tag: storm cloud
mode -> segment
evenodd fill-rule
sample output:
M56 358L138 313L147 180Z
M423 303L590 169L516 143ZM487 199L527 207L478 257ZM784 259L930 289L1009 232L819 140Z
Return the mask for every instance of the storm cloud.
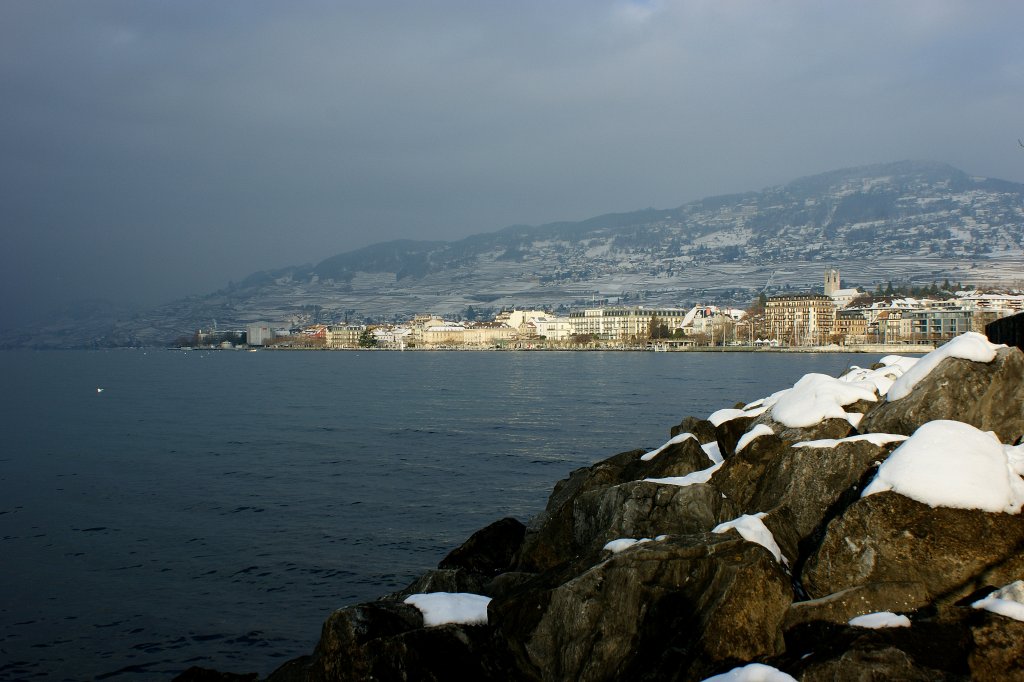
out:
M606 212L672 206L709 195L752 190L835 168L910 158L943 161L975 174L1024 182L1024 39L1024 4L938 0L899 2L679 1L441 2L87 1L11 0L0 4L0 224L3 230L3 314L6 324L68 300L96 298L144 305L215 289L257 270L304 263L391 238L452 239L513 224L582 219Z

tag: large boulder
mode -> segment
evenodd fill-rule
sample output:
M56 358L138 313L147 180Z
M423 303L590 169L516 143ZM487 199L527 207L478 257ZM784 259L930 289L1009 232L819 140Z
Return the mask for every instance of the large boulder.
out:
M423 617L417 608L403 603L380 601L341 609L330 616L324 625L321 637L312 655L292 660L278 668L267 678L269 682L361 682L365 680L400 680L445 681L455 679L498 680L507 679L510 673L509 660L501 646L495 646L490 628L479 625L446 625L423 628Z
M882 402L868 412L859 425L861 432L882 432L909 435L926 422L936 420L953 420L968 423L984 431L994 431L1003 443L1015 443L1024 433L1024 352L1016 348L999 349L993 362L984 363L952 357L943 360L902 399Z
M495 600L490 606L490 619L510 644L526 679L557 680L591 680L648 679L699 680L728 663L781 653L783 646L781 625L792 596L788 577L765 548L730 535L679 536L636 545L550 589L525 590L505 600Z
M971 628L972 647L968 658L972 680L980 682L1001 682L1007 680L1024 680L1024 622L999 615L983 612Z
M621 453L587 468L578 469L556 485L544 511L529 522L522 546L515 560L516 569L523 571L537 572L549 569L576 559L578 547L573 543L575 506L578 497L590 491L606 489L613 486L645 478L682 476L711 466L711 461L695 439L690 438L667 446L653 458L644 461L645 450L634 450Z
M1024 575L1024 516L930 506L892 492L883 492L859 499L830 524L820 547L807 561L802 574L802 585L812 598L826 596L848 588L880 582L918 582L924 586L931 601L946 607L986 586L1007 584Z
M844 625L857 616L880 612L892 612L896 613L911 612L927 606L930 600L930 596L923 583L902 581L903 582L875 582L848 588L816 599L794 602L787 613L784 626L787 630L808 623L828 623Z
M734 504L713 487L702 484L683 486L643 481L636 481L585 493L577 499L574 510L572 543L576 552L583 556L591 556L611 540L622 538L653 538L665 534L691 534L706 533L721 522L737 517L740 513Z
M897 444L878 437L875 441L860 439L808 441L797 447L784 443L776 435L765 435L755 439L738 453L726 460L710 482L721 491L744 513L785 511L792 531L799 543L806 540L846 506L857 498L867 479L875 470L875 464L886 459Z

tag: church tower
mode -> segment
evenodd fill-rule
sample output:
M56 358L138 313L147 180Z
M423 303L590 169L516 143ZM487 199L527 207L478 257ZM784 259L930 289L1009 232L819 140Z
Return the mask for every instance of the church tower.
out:
M840 289L840 273L838 268L829 268L825 271L824 290L824 295L831 296Z

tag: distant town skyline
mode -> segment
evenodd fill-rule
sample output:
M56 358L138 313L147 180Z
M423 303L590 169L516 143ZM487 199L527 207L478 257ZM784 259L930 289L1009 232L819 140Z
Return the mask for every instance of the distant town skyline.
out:
M547 3L321 3L312 1L223 3L54 0L0 3L0 220L4 233L2 317L13 321L69 300L97 298L147 305L216 289L253 271L309 262L396 237L451 240L516 224L585 219L602 213L671 207L711 195L756 190L822 171L901 159L934 159L975 174L1023 182L1024 90L1024 7L1015 3L944 1L833 3L691 2L656 0Z

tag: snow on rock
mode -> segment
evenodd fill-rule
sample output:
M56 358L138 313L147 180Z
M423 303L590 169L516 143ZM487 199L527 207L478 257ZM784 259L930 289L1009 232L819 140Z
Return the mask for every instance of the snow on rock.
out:
M709 481L715 472L721 468L723 463L721 460L709 468L678 477L654 478L650 478L642 479L646 482L684 487L692 485L705 483Z
M828 418L849 419L844 406L863 400L875 402L877 398L874 385L870 382L861 381L855 382L838 379L821 374L813 373L804 376L790 389L778 393L771 408L773 419L790 428L806 428L817 424Z
M641 456L641 461L649 461L653 459L664 450L673 445L689 439L697 439L692 433L682 433L674 437L658 448Z
M1019 475L1024 476L1024 444L1016 446L1008 445L1004 447L1011 468Z
M971 603L974 608L983 609L1020 621L1024 621L1024 580L1018 580L999 589L982 599Z
M476 594L439 592L414 594L407 597L404 603L413 605L423 613L424 625L428 627L450 624L486 624L488 620L487 615L487 607L492 598Z
M727 672L705 679L704 682L796 682L795 678L786 673L766 664L753 663L742 667L736 668Z
M849 620L849 625L863 628L874 629L898 627L911 627L911 622L908 617L890 612L876 612L855 617Z
M721 523L712 529L711 533L724 533L731 529L735 529L745 540L761 545L770 551L778 562L788 565L788 561L782 556L780 548L771 532L765 525L761 519L766 515L762 512L752 515L745 514L731 521Z
M628 538L621 538L619 539L613 540L604 545L603 549L612 553L615 554L619 553L635 545L650 542L650 538L642 538L638 539Z
M970 425L955 421L937 420L923 425L882 463L874 479L864 490L862 496L890 490L933 507L947 507L1019 514L1024 503L1024 481L1012 468L1003 445L990 433L983 432Z
M740 438L735 448L735 452L738 453L746 447L751 442L757 438L766 435L771 435L775 432L770 427L764 424L757 424Z
M869 442L880 447L890 443L904 441L910 437L901 434L869 433L849 437L840 439L824 439L809 441L804 441L796 443L791 447L798 448L811 448L832 449L844 443L863 441Z
M759 416L768 410L770 405L765 402L769 399L760 399L742 409L734 408L725 408L715 411L708 417L708 421L717 427L726 422L741 417L754 417Z
M726 422L742 416L747 416L743 410L734 408L723 408L712 413L707 419L716 427L717 427Z
M723 458L721 453L719 444L715 441L710 443L702 444L701 447L708 456L711 461L715 464L719 464L723 462ZM1024 462L1024 448L1022 448L1021 457Z
M991 343L984 335L974 332L966 332L921 358L904 372L894 383L887 393L887 397L890 402L906 397L918 383L922 380L943 360L950 357L959 358L981 363L990 363L996 358L996 351L1004 346Z
M892 385L904 372L905 368L899 364L893 364L877 369L866 369L853 366L839 380L852 383L863 382L872 384L879 395L885 395L890 389ZM887 356L893 358L897 356Z

